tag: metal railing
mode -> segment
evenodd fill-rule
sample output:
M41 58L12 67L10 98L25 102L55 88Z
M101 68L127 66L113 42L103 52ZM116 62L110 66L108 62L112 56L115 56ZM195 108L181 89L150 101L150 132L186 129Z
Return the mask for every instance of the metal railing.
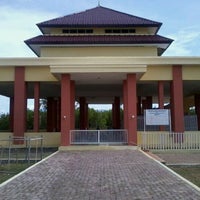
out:
M43 137L13 137L11 135L8 139L0 140L2 144L0 147L0 165L3 161L4 163L8 162L8 165L11 161L14 162L24 161L28 162L29 165L30 163L30 161L35 161L35 162L42 159L43 157Z
M150 149L159 150L164 149L162 150L173 149L180 149L193 150L200 149L200 132L191 132L177 133L157 132L141 132L143 133L139 133L140 141L140 142L138 145L143 149Z
M71 130L70 133L70 143L73 144L127 144L128 142L128 135L127 130L123 130L119 129L121 130Z

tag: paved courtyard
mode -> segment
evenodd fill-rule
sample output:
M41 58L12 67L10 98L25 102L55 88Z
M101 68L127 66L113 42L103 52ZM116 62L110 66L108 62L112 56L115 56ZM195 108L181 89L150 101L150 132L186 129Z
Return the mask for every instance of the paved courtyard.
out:
M200 199L200 192L181 179L176 176L161 165L148 157L138 150L113 150L75 151L59 152L17 177L7 184L0 187L0 200L59 200L63 199L70 200L131 200L133 199L142 200L154 199L159 200L171 200L169 199L178 200L196 200Z

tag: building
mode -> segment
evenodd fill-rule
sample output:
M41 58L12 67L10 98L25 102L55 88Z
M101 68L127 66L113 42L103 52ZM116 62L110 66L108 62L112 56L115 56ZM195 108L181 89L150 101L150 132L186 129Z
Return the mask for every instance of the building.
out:
M200 128L200 57L162 57L163 52L169 47L173 40L159 35L158 32L161 27L162 23L124 13L100 6L81 12L54 19L37 24L43 34L27 40L25 42L39 58L0 58L0 94L10 98L10 116L11 131L14 136L23 136L27 134L39 133L39 99L43 98L47 99L48 112L47 133L47 140L51 142L54 138L53 133L57 132L56 139L60 141L61 146L70 145L70 130L74 130L75 118L74 109L75 100L80 103L80 112L81 118L80 129L89 129L87 108L89 103L106 103L113 104L113 129L126 129L128 133L128 145L137 145L138 121L138 116L142 116L144 109L151 109L153 104L158 104L160 108L168 107L171 111L172 131L181 133L185 132L184 118L191 108L195 107L197 118L197 132ZM27 98L34 98L34 128L32 133L26 133L26 120ZM121 104L123 104L124 115L123 126L119 117ZM164 131L161 126L160 131Z

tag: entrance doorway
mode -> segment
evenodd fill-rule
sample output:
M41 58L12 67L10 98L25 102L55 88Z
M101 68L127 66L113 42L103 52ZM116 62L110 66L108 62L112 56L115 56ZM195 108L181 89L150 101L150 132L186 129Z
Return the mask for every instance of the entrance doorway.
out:
M76 122L75 129L78 130L102 130L119 129L123 128L123 111L121 107L120 109L120 105L118 110L111 104L91 104L80 107L82 106L79 103L77 107L76 105Z

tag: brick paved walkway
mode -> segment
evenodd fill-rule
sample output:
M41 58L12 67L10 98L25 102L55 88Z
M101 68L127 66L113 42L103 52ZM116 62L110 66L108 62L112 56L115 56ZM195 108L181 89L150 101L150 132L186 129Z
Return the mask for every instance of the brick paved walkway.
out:
M153 199L160 200L171 200L169 199L178 200L195 200L200 199L200 191L195 190L194 188L167 170L162 166L139 151L135 150L106 150L102 151L76 151L60 152L24 173L7 184L0 187L0 200L59 200L63 199L70 200L130 200L134 199L141 200Z

